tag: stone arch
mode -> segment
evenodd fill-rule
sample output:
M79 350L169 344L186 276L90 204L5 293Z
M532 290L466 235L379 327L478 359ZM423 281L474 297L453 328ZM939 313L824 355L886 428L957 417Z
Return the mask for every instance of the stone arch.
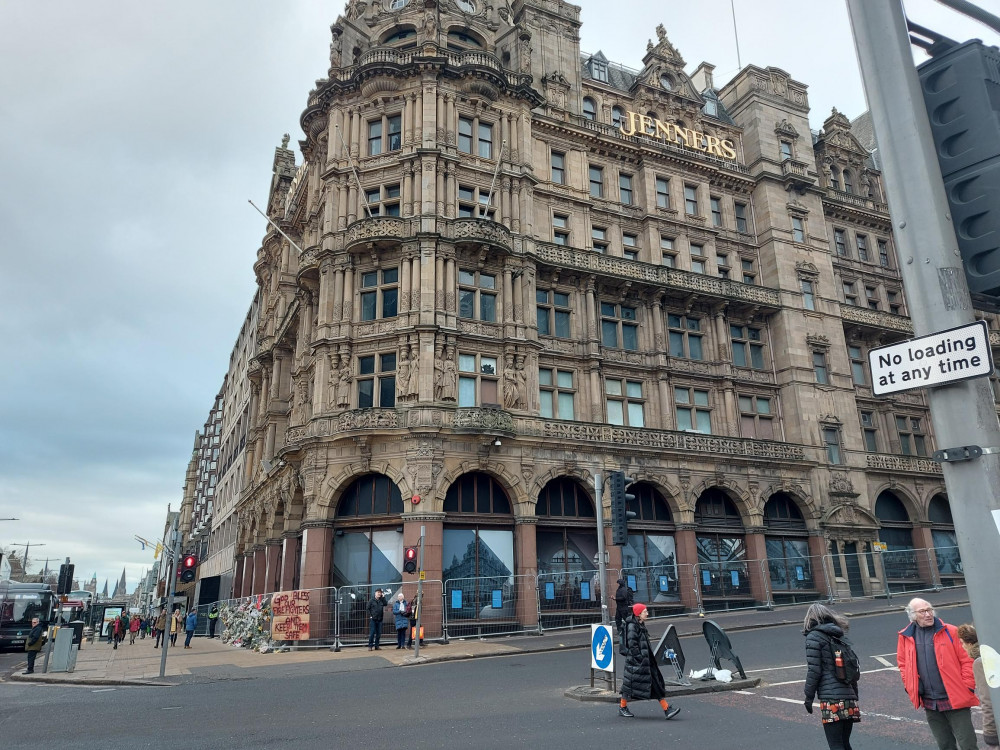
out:
M645 471L635 471L627 472L638 482L642 482L653 486L663 497L676 523L681 523L681 513L686 513L688 509L683 502L683 490L664 475ZM693 518L694 509L692 505L690 512Z
M368 474L382 474L390 478L400 490L401 495L405 498L411 494L409 485L403 473L394 467L388 462L369 462L361 461L346 466L336 475L325 480L322 484L318 504L320 508L324 510L324 520L332 520L343 493L356 479Z
M754 507L753 499L749 491L729 481L725 478L720 479L715 478L710 480L705 480L694 487L690 494L691 498L692 509L696 508L698 500L705 491L713 488L721 491L733 502L741 516L745 527L760 525L754 521L759 521L761 517L761 511Z
M770 485L760 493L760 510L762 515L767 502L776 494L784 493L793 499L806 522L808 528L816 528L822 516L822 511L814 502L813 498L799 485L793 485L784 483Z
M921 521L926 520L930 521L930 507L935 498L940 495L950 504L950 498L947 490L943 483L942 484L933 486L926 491L921 502L922 513L920 517Z
M911 523L915 523L919 520L926 519L925 506L912 491L888 480L875 487L872 497L871 515L875 516L875 506L880 495L884 492L890 492L900 500L906 510Z
M279 539L285 528L286 516L286 508L285 503L280 497L272 507L267 515L267 526L266 539Z
M592 503L596 504L593 489L593 476L588 470L575 467L570 468L565 467L555 467L544 474L536 476L530 487L525 488L529 497L523 513L517 515L526 515L535 513L538 495L552 480L559 478L568 478L577 481L586 491Z
M529 508L533 511L535 501L524 494L524 484L521 479L513 474L502 464L494 462L465 461L443 475L440 485L441 490L439 497L435 497L433 511L443 511L444 500L448 490L457 479L465 473L478 472L489 475L499 483L507 495L512 507L513 515L518 518L526 515Z

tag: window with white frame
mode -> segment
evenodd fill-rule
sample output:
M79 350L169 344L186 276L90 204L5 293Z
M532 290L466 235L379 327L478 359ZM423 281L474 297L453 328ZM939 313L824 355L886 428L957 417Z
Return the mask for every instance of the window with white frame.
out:
M699 360L704 359L703 340L703 333L701 329L701 320L698 318L675 314L667 314L669 341L669 353L671 357Z
M385 185L365 192L366 201L372 216L389 216L396 217L400 216L400 188L398 184Z
M553 214L553 242L558 245L569 245L569 216L558 214Z
M633 193L633 175L621 173L619 176L619 202L625 205L632 205L634 196Z
M493 158L493 124L481 121L478 117L471 118L467 117L459 117L458 148L460 152L476 155L483 158L489 159Z
M401 114L384 116L368 121L368 156L374 156L386 152L401 149Z
M639 251L638 248L638 237L635 233L623 232L622 236L623 254L623 258L630 260L638 260Z
M625 111L622 107L615 105L617 106L612 107L612 125L617 128L621 127L624 121Z
M677 253L675 247L673 238L661 235L660 241L661 255L661 265L675 269L677 265Z
M657 207L665 209L670 209L669 183L669 179L664 177L657 176L655 179L656 203Z
M376 270L361 273L361 291L360 295L361 321L367 321L396 317L398 310L398 283L399 273L398 268L387 268L380 271Z
M738 367L749 367L753 369L765 369L764 346L761 328L742 325L730 325L733 360L733 364Z
M362 356L358 358L358 376L357 380L358 408L391 408L395 406L396 383L396 353L392 352L375 355Z
M693 431L711 435L711 411L708 391L690 387L677 386L673 388L677 429L683 431Z
M558 292L554 290L536 289L536 316L539 335L550 335L565 339L571 337L570 318L571 311L569 294Z
M464 407L485 406L496 407L500 405L498 383L497 358L480 354L460 353L458 367L459 371L458 388L458 407Z
M540 415L545 418L556 418L566 420L575 420L575 388L573 371L555 368L539 367L539 378Z
M605 384L607 419L610 424L635 427L644 427L644 403L642 381L607 378Z
M770 440L775 438L774 421L773 399L767 396L749 395L738 395L741 423L741 434L744 437Z
M603 346L607 347L634 350L638 350L638 339L637 308L615 303L601 302L600 306L602 319L601 326Z
M497 295L496 276L475 270L459 269L459 317L475 319L490 322L496 322Z
M900 444L901 454L910 456L927 456L926 439L921 418L907 415L897 415L895 417L896 428Z

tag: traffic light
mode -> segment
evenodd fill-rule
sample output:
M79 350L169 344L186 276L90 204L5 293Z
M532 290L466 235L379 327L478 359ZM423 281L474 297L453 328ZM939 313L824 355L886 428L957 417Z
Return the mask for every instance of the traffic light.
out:
M404 551L404 562L403 567L405 573L412 574L417 572L418 547L407 547Z
M628 505L636 499L634 495L626 492L626 487L635 481L620 471L612 471L609 478L610 482L612 533L612 544L622 546L627 544L628 533L627 528L628 520L635 517L635 512L628 510Z
M917 68L935 148L968 285L970 291L1000 299L1000 76L1000 52L994 47L986 47L977 39L950 47Z
M57 587L57 595L66 595L73 590L73 580L75 565L69 563L65 563L60 566Z
M187 555L182 558L181 563L180 579L182 583L190 583L194 581L196 576L195 570L198 563L198 559L196 555Z

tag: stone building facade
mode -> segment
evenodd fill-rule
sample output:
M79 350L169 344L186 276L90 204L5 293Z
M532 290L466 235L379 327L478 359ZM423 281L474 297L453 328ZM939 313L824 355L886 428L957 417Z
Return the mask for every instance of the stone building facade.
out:
M919 391L874 399L865 362L869 348L912 336L880 173L844 116L835 111L812 133L806 87L780 69L749 66L720 86L705 62L691 73L660 25L635 71L579 49L580 8L557 0L520 0L499 9L476 0L350 2L331 28L330 68L308 95L298 164L286 138L275 154L268 213L274 223L257 254L259 307L244 482L235 512L235 594L401 582L402 552L424 529L427 579L468 582L459 617L484 618L498 580L535 579L542 615L571 610L587 597L596 554L595 477L622 468L637 481L627 547L609 546L611 567L641 571L638 596L664 608L733 606L828 593L868 595L890 580L910 589L960 577L952 527L925 400ZM507 613L531 626L538 611Z

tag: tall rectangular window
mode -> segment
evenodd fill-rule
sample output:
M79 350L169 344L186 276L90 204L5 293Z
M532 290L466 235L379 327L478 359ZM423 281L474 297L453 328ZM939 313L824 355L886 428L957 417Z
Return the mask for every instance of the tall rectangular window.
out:
M644 427L644 402L641 381L610 379L605 380L607 420L610 424L637 427Z
M772 440L774 437L772 399L769 397L749 395L740 395L738 399L741 418L741 433L743 437Z
M660 242L662 261L662 265L671 268L675 268L677 264L676 260L677 254L674 245L674 239L661 235Z
M565 154L555 151L551 151L551 179L553 183L562 185L565 184Z
M710 208L713 226L718 227L722 227L723 223L720 198L712 196L710 199Z
M693 388L674 386L674 392L675 412L677 429L683 431L693 431L711 435L711 410L709 404L709 391Z
M382 118L368 122L368 155L379 155L382 151Z
M665 209L670 209L669 186L669 179L662 177L655 177L656 203L657 207Z
M896 415L895 420L902 454L912 456L927 456L925 435L920 418L907 416Z
M738 232L746 234L748 231L747 204L738 202L734 204L734 209L736 221L736 227Z
M789 141L781 140L780 143L780 151L782 160L787 160L792 158L792 145Z
M605 347L638 350L637 321L637 308L619 304L602 302L600 306L602 319L602 343Z
M697 188L692 185L684 185L685 207L685 212L690 215L697 215L698 211Z
M556 418L566 420L575 420L575 396L574 375L573 371L551 368L539 367L539 375L540 415L545 418Z
M756 284L756 273L754 261L751 259L742 258L741 261L742 279L744 284Z
M858 252L858 259L865 262L869 261L867 238L865 235L859 234L856 237L856 244Z
M588 169L589 187L589 193L591 197L599 198L603 198L603 168L598 166L590 165Z
M669 353L671 357L699 360L703 360L703 335L700 324L700 319L682 315L668 314L669 344Z
M474 122L471 118L460 117L458 131L458 150L464 153L473 153L473 142Z
M804 308L808 310L815 310L815 305L814 282L806 279L800 279L800 285L803 297Z
M691 242L689 246L691 258L691 270L696 273L706 274L707 270L707 261L704 255L704 246Z
M623 232L622 237L623 253L623 257L629 260L638 260L638 235L631 233Z
M877 247L879 255L879 262L881 267L888 268L890 267L889 259L888 242L884 240L877 240Z
M730 278L731 269L728 255L724 253L717 253L716 258L716 264L718 276L726 279Z
M791 217L793 241L801 243L804 242L804 223L802 218L795 216Z
M619 189L620 195L619 199L622 204L627 205L633 205L633 180L632 175L626 174L619 174Z
M761 329L748 326L730 325L733 359L733 364L738 367L750 367L754 369L764 369L764 347Z
M813 365L816 382L820 384L829 384L829 376L827 364L827 360L825 352L819 351L813 351L812 355Z
M876 310L880 309L880 302L877 288L872 286L866 286L865 289L867 302L869 309Z
M497 359L480 354L460 353L458 367L459 372L458 387L458 406L463 407L485 406L496 407L500 405L499 401Z
M841 257L848 257L846 242L846 235L844 230L839 229L835 229L834 234L836 254Z
M568 226L569 216L556 214L553 217L553 240L555 244L562 245L569 245L569 231Z
M400 187L398 183L391 185L385 185L365 192L365 198L372 216L400 216Z
M604 254L608 247L607 230L603 227L592 227L592 243L594 251Z
M361 274L361 321L369 321L384 318L391 318L397 316L398 300L398 268L390 268L379 271L365 272Z
M839 428L829 427L822 427L822 433L823 441L825 446L829 463L834 465L838 465L842 463L840 434Z
M857 305L857 295L855 283L845 281L843 284L845 302L850 305Z
M497 296L496 276L473 270L459 269L459 317L476 319L495 323L496 319Z
M865 367L865 363L861 347L859 346L849 345L849 356L851 364L853 383L860 385L866 385L867 383Z
M401 146L401 114L382 117L368 122L368 155L377 155L387 151L399 150Z
M559 292L551 290L536 289L536 312L538 331L539 335L553 335L560 338L571 338L570 322L571 311L569 294Z
M892 314L900 315L902 312L901 298L899 293L891 290L887 290L887 297L889 309Z
M458 185L458 214L459 218L479 218L483 217L493 220L495 213L496 195L490 196L488 189Z
M493 143L493 124L484 122L476 118L460 117L458 131L458 148L460 152L471 154L488 159L492 159Z
M396 381L395 383L396 359L396 353L385 353L378 355L372 355L359 357L359 374L357 380L358 402L358 408L391 408L395 406Z
M860 414L866 452L878 452L877 443L877 428L874 411L862 411Z
M493 147L493 128L492 124L480 122L478 126L478 155L483 158L491 159Z

